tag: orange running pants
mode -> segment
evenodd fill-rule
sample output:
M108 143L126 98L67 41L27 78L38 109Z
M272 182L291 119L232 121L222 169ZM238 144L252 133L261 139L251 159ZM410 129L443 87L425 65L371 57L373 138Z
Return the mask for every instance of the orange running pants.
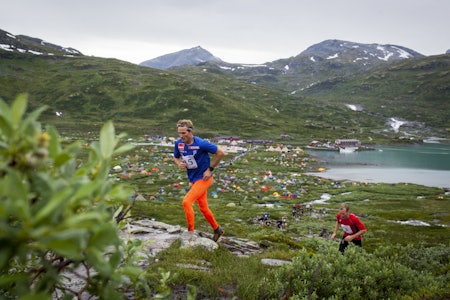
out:
M197 202L199 208L205 218L214 230L218 228L219 225L216 221L212 212L208 207L207 196L208 189L211 185L213 181L212 177L207 180L200 179L196 181L191 185L190 189L183 199L182 204L184 208L186 219L188 226L188 231L193 232L195 223L194 218L195 213L193 207L194 202Z

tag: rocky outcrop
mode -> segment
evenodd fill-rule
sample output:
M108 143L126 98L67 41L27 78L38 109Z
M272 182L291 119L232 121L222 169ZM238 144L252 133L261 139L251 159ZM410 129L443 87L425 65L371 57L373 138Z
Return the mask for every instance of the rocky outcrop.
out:
M153 220L146 219L131 221L121 232L122 239L127 240L134 240L139 239L144 245L145 255L153 257L159 252L171 246L173 242L180 241L180 248L199 247L212 251L219 247L218 243L214 242L210 233L199 232L191 233L186 231L186 229L178 225L171 225ZM219 242L221 246L227 248L229 251L238 256L248 256L255 253L262 253L262 248L256 242L245 239L228 236L225 235L220 238Z
M120 232L120 236L125 242L137 240L141 241L143 246L141 252L135 254L139 257L144 257L138 264L143 268L149 265L152 260L159 252L170 247L176 241L180 241L180 248L201 247L210 251L216 250L219 246L224 247L234 254L240 256L248 256L255 253L262 253L262 248L256 242L244 239L227 236L222 236L217 243L212 240L212 234L200 232L190 233L184 228L178 225L171 225L153 220L147 219L143 219L129 222ZM67 289L79 293L79 299L89 299L90 296L84 291L86 274L93 271L85 269L85 266L80 266L73 272L64 272L65 279L63 284ZM211 269L209 262L203 262L199 265L183 264L176 264L182 268L189 268L207 272ZM279 266L285 263L291 263L287 261L267 259L263 259L262 263L268 265L275 266ZM55 299L61 296L57 291ZM130 295L129 299L133 299Z
M190 233L186 229L178 225L171 225L153 220L149 219L130 221L120 232L121 238L126 242L140 240L143 246L140 253L134 253L138 257L143 258L137 262L140 267L146 268L158 253L168 248L176 241L180 241L180 248L199 247L212 251L216 250L219 246L224 247L234 254L243 257L256 253L260 253L264 250L258 243L249 240L227 236L222 236L217 243L212 240L212 234L200 232ZM90 295L84 290L86 282L87 273L94 274L93 270L85 268L87 266L80 266L73 272L63 272L65 277L63 284L65 288L79 294L79 299L90 299ZM177 267L195 269L206 272L210 271L210 262L203 261L198 264L177 264ZM262 263L268 265L279 266L290 261L263 259ZM56 291L55 300L62 295ZM132 299L131 294L127 299Z

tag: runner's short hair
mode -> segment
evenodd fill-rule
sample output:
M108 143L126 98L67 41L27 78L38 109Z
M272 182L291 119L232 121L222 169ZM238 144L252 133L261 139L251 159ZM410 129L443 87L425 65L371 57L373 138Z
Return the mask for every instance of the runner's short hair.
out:
M186 119L182 119L177 122L177 127L185 127L190 131L194 130L193 129L193 124L191 120Z

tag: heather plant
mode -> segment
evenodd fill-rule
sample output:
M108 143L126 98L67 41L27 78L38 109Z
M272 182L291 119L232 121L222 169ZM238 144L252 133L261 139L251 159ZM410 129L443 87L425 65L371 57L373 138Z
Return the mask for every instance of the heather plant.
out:
M300 250L290 265L285 265L279 269L271 270L261 282L259 289L260 293L258 298L265 299L278 299L282 298L297 299L411 299L424 296L429 291L434 293L438 290L443 290L444 282L437 280L430 272L417 272L394 260L377 257L352 244L346 251L344 255L332 248L326 247L315 253L305 250Z
M0 298L5 299L71 299L88 295L104 299L114 299L123 298L123 293L130 289L138 291L140 295L147 295L151 292L146 282L146 274L142 269L134 266L134 255L139 244L125 244L119 237L117 219L126 212L115 203L128 197L131 191L124 186L112 183L108 177L112 157L131 149L130 145L117 146L121 136L116 136L112 122L107 122L101 130L99 141L94 142L85 149L80 140L64 146L55 128L49 127L44 130L36 119L45 108L41 108L26 115L27 95L20 95L10 107L0 99ZM76 291L67 286L65 278L83 272L85 283ZM81 163L76 157L86 149L89 157Z

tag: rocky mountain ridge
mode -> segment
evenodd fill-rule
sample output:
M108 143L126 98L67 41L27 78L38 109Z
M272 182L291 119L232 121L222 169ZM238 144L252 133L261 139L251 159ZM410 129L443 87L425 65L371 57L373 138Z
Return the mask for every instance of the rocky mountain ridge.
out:
M193 48L162 56L148 61L140 65L161 69L170 69L175 72L180 68L196 67L213 69L217 72L228 74L242 80L253 83L267 84L282 90L293 92L299 91L324 80L337 77L344 77L363 73L379 67L388 65L394 62L406 59L425 57L423 55L406 47L394 45L366 44L333 39L335 40L327 40L311 46L296 56L277 60L258 65L250 64L237 64L225 62L219 59L200 47ZM204 55L205 51L209 54L210 59Z
M175 67L179 67L187 65L197 65L206 62L222 62L222 60L201 47L199 46L189 49L182 50L177 52L164 55L153 59L147 60L138 65L160 69L167 69Z
M209 63L218 64L224 70L228 70L245 69L249 67L256 68L266 67L271 69L276 68L278 72L285 73L293 72L298 65L305 65L304 57L311 62L331 61L335 64L344 63L355 63L361 65L376 65L383 62L391 62L395 60L425 56L417 52L406 47L394 45L370 44L365 44L333 39L335 40L326 40L322 42L311 46L296 56L289 58L281 58L277 60L260 65L246 64L237 64L225 62L200 46L195 47L178 51L147 60L138 65L161 69L165 69L188 66L194 66ZM84 55L79 51L70 47L64 47L47 42L39 38L30 37L25 35L14 35L6 31L0 29L0 49L8 51L17 51L23 53L46 55Z
M328 59L334 59L344 55L355 56L358 58L353 62L363 61L362 62L370 60L370 56L383 61L393 61L393 60L425 56L415 51L402 46L392 45L386 45L374 43L372 44L365 44L339 40L326 40L318 44L311 46L299 54L299 56L311 56L309 57L317 56Z
M14 35L10 33L0 29L0 50L15 52L25 53L37 55L60 55L75 56L79 56L84 55L79 51L70 47L64 47L44 41L44 40L37 38L30 37L25 35Z
M292 68L286 64L306 58L312 62L320 62L324 60L328 60L339 63L354 63L362 65L372 65L385 62L391 62L397 60L416 57L422 57L423 55L415 51L402 46L393 45L371 44L365 44L347 41L337 40L326 40L322 42L309 47L298 55L290 58L277 60L260 65L247 64L243 65L224 62L199 46L197 47L168 54L146 61L139 65L152 67L160 69L165 69L190 65L198 65L204 63L218 63L225 69L231 69L251 67L258 68L264 67L273 68L282 68L283 72L288 73Z

